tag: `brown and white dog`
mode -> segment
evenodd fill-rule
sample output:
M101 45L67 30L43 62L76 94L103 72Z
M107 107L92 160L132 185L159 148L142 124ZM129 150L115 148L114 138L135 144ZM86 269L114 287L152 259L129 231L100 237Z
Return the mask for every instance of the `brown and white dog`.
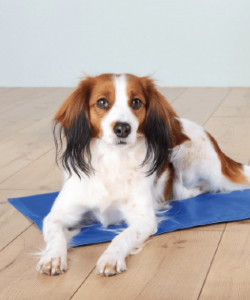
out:
M97 274L112 275L126 270L125 258L144 244L148 237L156 232L157 228L156 212L170 199L184 199L208 192L226 192L249 188L250 184L250 168L234 161L225 155L220 149L214 138L201 127L190 121L179 118L167 101L157 90L152 80L147 77L138 77L128 74L117 75L111 74L105 74L95 77L88 77L80 83L77 89L66 99L55 116L55 126L59 131L59 136L55 133L56 142L65 144L62 156L62 161L65 171L65 183L49 214L44 220L43 231L46 246L36 270L49 275L62 274L67 268L67 247L71 238L79 232L84 216L89 216L106 226L123 222L128 223L128 228L115 237L98 261L96 267Z

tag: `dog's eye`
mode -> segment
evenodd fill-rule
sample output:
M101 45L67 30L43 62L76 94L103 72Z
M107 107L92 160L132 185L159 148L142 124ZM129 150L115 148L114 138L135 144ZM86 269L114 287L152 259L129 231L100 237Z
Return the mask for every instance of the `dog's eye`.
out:
M142 101L140 99L136 98L132 99L131 103L131 107L134 109L139 109L142 105Z
M99 108L105 109L109 107L109 104L107 100L108 99L102 98L98 100L97 103L96 103Z

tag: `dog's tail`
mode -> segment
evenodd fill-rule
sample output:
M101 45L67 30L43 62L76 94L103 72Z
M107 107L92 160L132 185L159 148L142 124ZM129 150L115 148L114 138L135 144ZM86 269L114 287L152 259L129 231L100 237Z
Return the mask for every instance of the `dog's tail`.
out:
M221 164L221 171L224 178L226 179L222 185L222 190L230 191L235 190L247 189L250 188L250 166L244 165L240 163L235 161L222 152L220 148L214 138L208 133L209 137L220 160Z
M235 189L245 189L250 188L250 166L244 165L235 161L228 157L223 153L223 158L221 157L222 172L225 177L234 184L236 184Z
M243 173L242 171L243 175L245 178L246 183L249 187L250 189L250 166L244 165L242 165L243 171Z

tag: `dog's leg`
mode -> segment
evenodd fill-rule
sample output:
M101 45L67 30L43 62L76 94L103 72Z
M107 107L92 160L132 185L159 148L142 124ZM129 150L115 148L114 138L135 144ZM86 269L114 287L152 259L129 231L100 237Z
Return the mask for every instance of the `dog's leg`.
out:
M51 211L44 220L43 227L43 231L44 239L46 243L46 247L37 266L37 271L49 275L55 275L63 273L67 268L67 245L71 238L79 232L79 230L72 230L81 220L82 216L86 210L83 205L83 195L81 187L79 183L77 184L70 179L65 184L54 204Z
M182 200L190 198L195 197L200 194L202 193L202 192L201 188L197 187L193 187L189 189L185 187L180 179L176 178L173 183L173 191L174 199L172 200Z
M108 276L116 274L126 270L125 258L130 254L136 249L140 248L149 236L155 233L157 229L157 224L155 214L153 207L152 200L150 196L150 190L147 194L144 187L144 191L142 189L132 196L125 208L124 213L126 219L129 227L120 234L113 239L111 243L103 254L97 262L96 271L99 274Z

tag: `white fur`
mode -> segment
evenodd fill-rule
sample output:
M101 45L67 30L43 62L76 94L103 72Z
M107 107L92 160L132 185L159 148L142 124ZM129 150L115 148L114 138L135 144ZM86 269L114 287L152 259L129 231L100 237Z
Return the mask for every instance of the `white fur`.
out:
M73 172L70 178L66 173L64 185L49 214L44 220L43 231L46 248L37 266L38 271L51 275L63 273L67 268L67 247L72 237L78 233L84 214L90 212L89 216L106 226L119 223L125 221L129 227L115 237L98 261L96 267L97 274L112 275L126 270L125 258L143 245L148 237L157 231L157 220L154 211L159 208L158 203L163 200L165 185L169 175L167 170L157 179L155 174L146 177L147 166L140 168L146 153L145 139L138 136L137 131L139 123L128 105L128 97L126 91L126 76L114 77L116 97L114 105L102 121L101 125L104 133L102 139L92 139L90 146L92 157L92 165L96 171L94 176L88 177L80 171L81 179ZM184 133L191 139L173 149L172 160L176 173L173 189L174 197L180 199L185 199L207 191L229 191L243 187L231 183L221 174L221 164L205 131L199 126L187 120L180 119ZM128 145L117 145L117 138L112 129L111 124L118 121L130 123L131 127L131 133L126 140ZM245 166L245 171L250 178L250 169Z
M202 193L211 192L230 192L230 191L250 188L247 185L234 183L226 178L221 171L221 163L212 143L204 129L200 126L186 119L179 119L183 129L184 134L191 139L178 146L175 147L171 159L175 169L175 177L173 186L174 198L177 199L184 199L196 196ZM243 172L250 181L249 166L243 166Z
M129 227L113 240L97 264L97 273L110 275L114 272L119 272L126 269L125 258L136 248L140 247L148 237L156 232L157 226L152 195L153 182L155 176L145 177L145 169L138 167L145 157L145 141L138 141L134 146L125 148L116 149L110 148L107 144L103 144L94 138L91 143L91 151L93 154L93 167L97 170L94 176L89 178L82 174L81 181L75 173L67 179L49 215L45 218L43 230L45 241L47 245L46 250L38 265L38 270L49 273L51 272L45 268L47 263L54 257L60 257L62 263L61 267L66 270L66 260L67 236L68 240L79 231L69 231L68 228L76 226L81 220L84 213L91 210L95 219L102 223L104 227L125 220ZM105 266L114 266L110 270ZM52 274L56 273L52 266Z

